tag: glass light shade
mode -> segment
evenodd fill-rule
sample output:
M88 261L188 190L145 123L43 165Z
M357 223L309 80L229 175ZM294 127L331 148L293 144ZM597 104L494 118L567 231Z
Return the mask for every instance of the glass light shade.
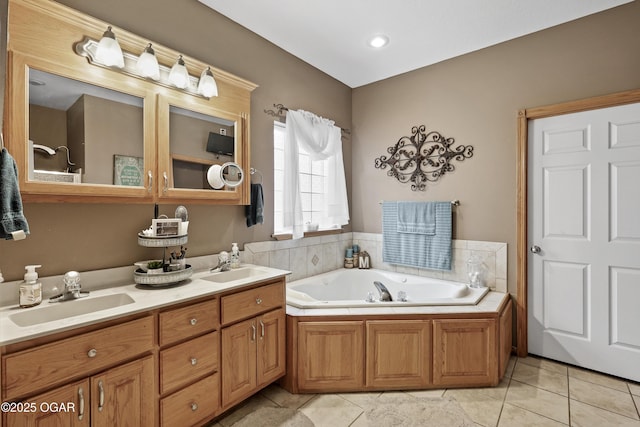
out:
M208 98L218 96L218 90L217 85L209 66L201 74L197 90L198 94Z
M150 42L138 59L136 67L138 73L143 77L150 78L154 80L158 80L160 76L159 71L159 65L153 49Z
M96 60L104 65L120 68L124 68L124 58L119 44L116 39L111 27L110 25L103 35L103 36L98 45L96 52Z
M181 54L178 59L171 69L168 79L169 79L169 82L178 88L183 89L188 86L189 79L189 75L183 59Z

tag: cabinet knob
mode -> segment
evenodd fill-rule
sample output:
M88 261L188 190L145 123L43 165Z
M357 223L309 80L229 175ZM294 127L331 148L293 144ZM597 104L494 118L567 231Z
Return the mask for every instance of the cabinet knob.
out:
M193 326L195 326L197 322L197 319L196 318L192 318L190 321L190 324Z
M262 302L263 301L259 298L256 298L256 304L260 305Z
M94 348L93 348L88 351L87 355L89 358L93 358L97 356L97 350Z
M190 360L192 366L195 366L197 363L197 358L193 357Z
M195 412L196 410L197 412L198 407L197 403L193 402L192 402L190 406L191 406L191 410Z

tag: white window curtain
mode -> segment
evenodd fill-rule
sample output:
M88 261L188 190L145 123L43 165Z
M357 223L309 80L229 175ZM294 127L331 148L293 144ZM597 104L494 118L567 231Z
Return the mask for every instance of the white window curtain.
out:
M323 208L323 224L339 226L348 224L349 218L346 184L342 152L341 129L335 126L334 122L303 110L289 110L287 114L284 153L284 172L283 213L284 227L292 229L293 239L302 238L304 231L301 196L298 171L299 167L299 150L301 149L308 153L312 160L326 160L328 164L327 190Z

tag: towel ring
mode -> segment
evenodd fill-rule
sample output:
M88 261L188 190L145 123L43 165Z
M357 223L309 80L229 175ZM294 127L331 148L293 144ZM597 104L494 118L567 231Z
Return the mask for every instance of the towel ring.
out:
M258 183L262 184L263 177L261 173L261 172L256 169L252 167L250 169L250 175L252 175L252 176L257 174L258 175L260 180L259 181Z

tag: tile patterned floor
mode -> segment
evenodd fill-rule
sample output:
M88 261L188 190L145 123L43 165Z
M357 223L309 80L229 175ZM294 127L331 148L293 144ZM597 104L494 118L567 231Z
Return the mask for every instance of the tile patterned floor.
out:
M640 427L640 384L547 360L534 357L519 358L513 357L503 381L495 388L445 389L384 393L396 396L409 395L417 397L438 397L447 396L455 398L478 427L544 427L548 426L611 427L619 426ZM314 422L315 426L346 427L353 425L362 425L362 419L358 422L368 401L382 393L359 393L304 395L292 395L276 385L272 385L251 398L241 406L225 414L209 427L229 427L261 406L277 406L291 408L301 412Z

